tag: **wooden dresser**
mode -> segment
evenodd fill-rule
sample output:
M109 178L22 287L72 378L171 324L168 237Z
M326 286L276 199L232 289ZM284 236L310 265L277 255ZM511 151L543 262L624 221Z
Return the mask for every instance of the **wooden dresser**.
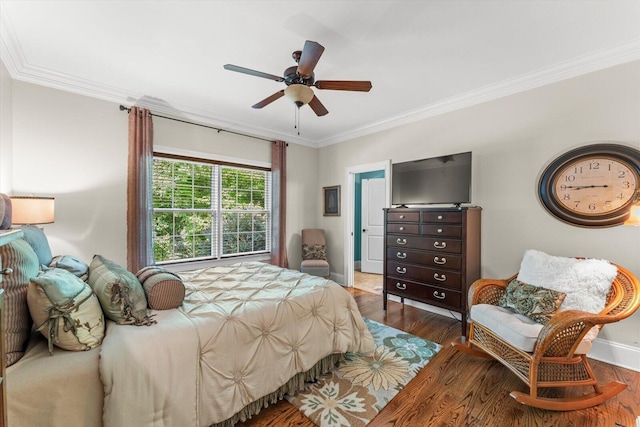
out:
M452 207L450 208L397 208L385 209L385 232L386 256L384 271L383 308L387 310L387 299L389 294L399 296L404 304L406 298L460 313L462 318L462 336L467 337L467 294L470 285L480 277L480 243L481 207Z

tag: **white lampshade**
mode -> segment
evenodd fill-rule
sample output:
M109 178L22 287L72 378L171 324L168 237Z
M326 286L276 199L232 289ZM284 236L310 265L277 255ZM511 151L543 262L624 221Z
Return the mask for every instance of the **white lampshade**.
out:
M292 84L285 89L285 95L291 99L298 107L300 107L307 104L313 99L314 95L312 89L305 85L301 84Z
M20 196L11 196L12 208L12 224L19 225L45 224L54 222L54 197Z

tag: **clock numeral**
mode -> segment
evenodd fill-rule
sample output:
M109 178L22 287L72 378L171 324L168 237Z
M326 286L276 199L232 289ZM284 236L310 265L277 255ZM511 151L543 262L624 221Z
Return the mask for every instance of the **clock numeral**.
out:
M625 189L631 188L630 182L626 181L625 180L622 184L622 188Z
M604 202L604 207L605 209L609 209L611 206L612 202L608 200Z
M575 181L576 177L573 175L566 175L565 177L565 181L567 182L571 182Z
M618 178L622 179L625 178L626 174L626 172L624 171L618 171Z
M578 174L582 174L583 173L583 169L582 166L576 166L574 169L574 173Z
M575 201L574 203L574 207L576 210L581 202L579 201Z
M599 162L591 162L589 165L589 169L591 170L595 170L600 169L600 165Z
M594 210L596 209L596 205L593 203L592 203L588 205L588 209L590 210Z
M563 200L571 200L571 195L569 194L564 194L563 196Z

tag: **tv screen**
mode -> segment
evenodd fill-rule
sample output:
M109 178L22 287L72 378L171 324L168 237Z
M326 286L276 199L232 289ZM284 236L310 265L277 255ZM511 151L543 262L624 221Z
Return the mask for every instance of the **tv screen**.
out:
M392 205L398 205L451 204L471 203L471 152L456 154L392 164Z

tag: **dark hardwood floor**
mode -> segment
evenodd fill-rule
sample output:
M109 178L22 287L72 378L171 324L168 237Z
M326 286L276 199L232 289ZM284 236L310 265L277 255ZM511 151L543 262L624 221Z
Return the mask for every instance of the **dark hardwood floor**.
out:
M636 418L640 416L640 373L592 360L591 365L602 385L614 379L628 384L627 389L614 398L601 405L584 410L565 412L551 412L528 407L518 403L508 395L513 390L528 392L528 388L513 374L499 363L478 358L454 350L449 344L460 335L460 326L457 320L389 301L387 315L382 310L382 296L356 289L349 289L356 300L363 316L438 343L445 346L434 358L370 423L368 427L393 426L417 427L422 426L518 426L531 427L535 426L616 427L636 427ZM291 426L310 427L314 425L287 401L280 401L246 422L237 424L242 427ZM555 390L546 389L548 393L559 393Z

